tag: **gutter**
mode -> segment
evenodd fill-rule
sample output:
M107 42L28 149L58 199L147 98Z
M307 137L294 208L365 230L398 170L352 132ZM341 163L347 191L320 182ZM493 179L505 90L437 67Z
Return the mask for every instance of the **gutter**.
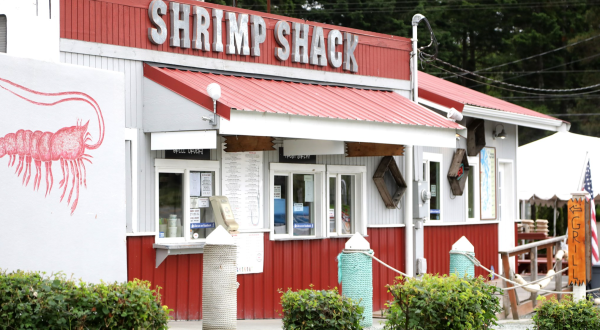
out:
M552 119L513 113L505 111L469 105L464 104L462 114L465 116L498 122L533 128L546 130L550 131L565 132L570 130L571 124L565 121L558 119ZM420 98L419 103L425 106L447 113L450 109L446 107L422 98Z

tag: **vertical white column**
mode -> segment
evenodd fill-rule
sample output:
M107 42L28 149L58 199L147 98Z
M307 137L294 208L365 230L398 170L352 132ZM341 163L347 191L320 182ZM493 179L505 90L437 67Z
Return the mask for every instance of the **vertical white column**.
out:
M412 61L411 65L412 69L411 75L412 81L412 96L413 96L412 100L418 104L418 61L417 40L418 42L417 35L417 25L413 21L412 32L412 56L411 61Z
M407 185L405 196L404 212L405 236L405 272L410 276L414 276L414 262L413 239L413 186L414 182L413 173L413 145L405 145L404 154L405 181Z

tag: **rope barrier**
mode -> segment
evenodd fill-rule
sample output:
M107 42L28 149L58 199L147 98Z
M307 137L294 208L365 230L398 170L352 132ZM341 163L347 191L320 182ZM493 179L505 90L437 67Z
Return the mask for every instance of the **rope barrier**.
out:
M375 253L374 252L371 254L367 252L363 251L354 251L344 250L344 253L361 253L366 255L372 258L391 270L404 276L405 277L412 277L390 266L374 256Z
M510 288L503 288L503 290L510 290L529 285L534 284L538 282L555 276L569 269L567 268L550 276L547 276L541 279L523 285L521 284L506 278L503 276L489 269L482 265L480 261L473 257L465 253L457 252L459 254L463 254L473 262L475 266L477 266L487 271L512 284L517 285ZM559 294L571 294L567 292L562 292L542 289L537 290L543 292ZM586 290L586 293L594 292L596 291L600 291L600 287L595 289ZM571 287L570 285L566 287Z
M467 256L475 265L496 276L514 285L509 288L501 288L506 291L512 290L541 282L547 279L561 274L569 269L568 267L552 275L541 278L526 284L521 284L506 278L503 276L487 268L481 264L481 262L474 257L462 252L453 252ZM412 278L412 277L390 266L376 257L374 255L364 251L345 251L345 253L361 253L366 255L372 258L384 266L395 272L400 274L406 277ZM563 292L541 289L541 288L536 291L548 293L563 294L571 294L568 292ZM600 291L600 287L595 289L586 290L586 293ZM555 264L554 268L557 266ZM570 285L566 287L571 287Z

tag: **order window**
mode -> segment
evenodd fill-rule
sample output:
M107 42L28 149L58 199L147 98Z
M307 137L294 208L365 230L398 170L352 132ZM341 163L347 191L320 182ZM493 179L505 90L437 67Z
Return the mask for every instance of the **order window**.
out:
M271 180L270 193L272 202L270 215L271 219L272 237L276 239L323 237L325 233L324 220L325 165L299 164L290 164L270 163Z
M430 211L429 220L441 220L443 194L442 165L442 154L427 153L423 153L424 165L424 176L431 194L430 205Z
M329 236L335 236L352 235L357 232L366 235L363 211L365 211L364 202L366 198L364 197L366 184L366 167L362 166L341 166L331 165L327 167L328 184L327 187L328 192L327 209L327 230Z
M166 243L204 240L215 228L215 218L209 200L211 196L219 195L219 188L218 184L220 174L218 161L204 161L155 159L156 183L156 210L155 214L156 220L156 241Z

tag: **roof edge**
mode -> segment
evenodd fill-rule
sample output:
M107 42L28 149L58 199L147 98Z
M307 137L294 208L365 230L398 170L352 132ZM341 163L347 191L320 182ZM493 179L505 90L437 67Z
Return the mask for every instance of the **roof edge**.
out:
M144 77L149 79L162 86L207 109L213 109L213 100L205 93L203 93L173 78L161 71L161 69L150 65L144 62L143 69L143 73ZM231 108L218 101L216 103L216 113L220 116L229 121L230 119Z
M468 105L464 105L462 113L465 117L466 116L510 124L527 127L551 131L564 132L568 132L570 128L570 123L558 119L540 118L542 117L531 116L494 109ZM435 102L425 99L420 99L419 103L433 108L440 111L448 112L450 108Z
M461 112L463 111L464 105L463 103L456 101L439 94L430 91L419 86L418 91L419 98L423 98L432 102L442 105L447 108L453 108Z

